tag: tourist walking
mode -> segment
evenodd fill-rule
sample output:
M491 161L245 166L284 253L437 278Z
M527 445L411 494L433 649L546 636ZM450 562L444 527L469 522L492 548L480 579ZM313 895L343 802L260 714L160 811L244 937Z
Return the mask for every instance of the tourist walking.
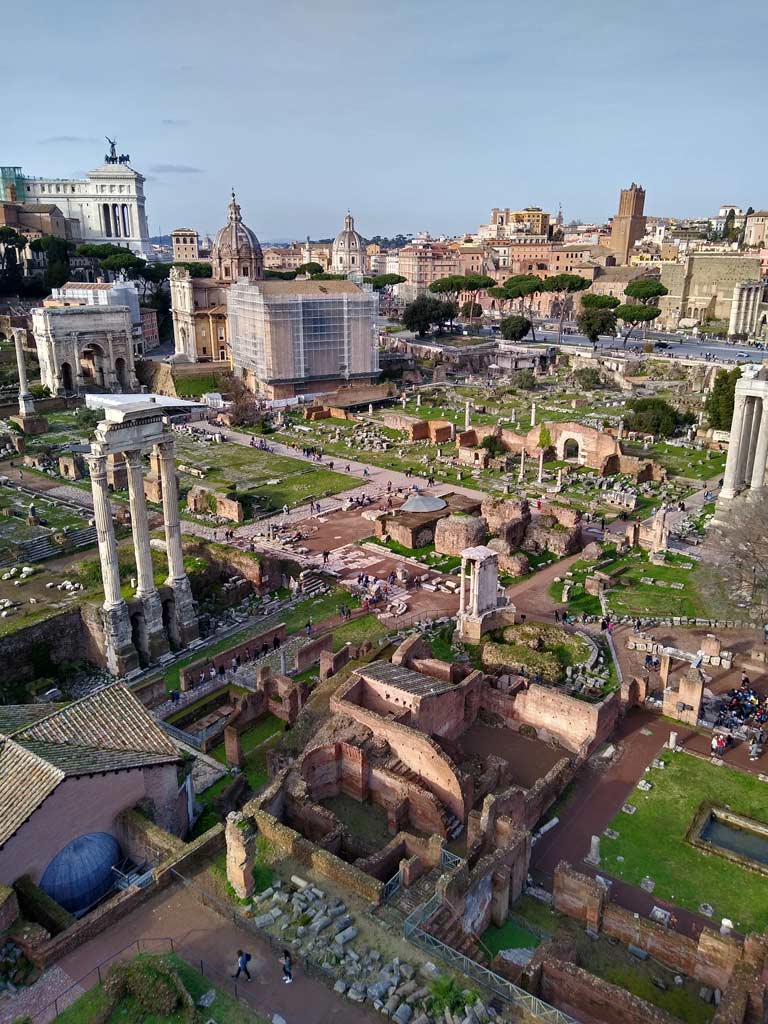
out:
M284 983L288 984L292 983L292 958L289 950L283 948L283 953L279 962L282 966Z
M248 964L251 959L251 954L238 949L237 954L237 970L231 977L236 980L243 972L245 975L248 982L252 981L251 976L248 968Z

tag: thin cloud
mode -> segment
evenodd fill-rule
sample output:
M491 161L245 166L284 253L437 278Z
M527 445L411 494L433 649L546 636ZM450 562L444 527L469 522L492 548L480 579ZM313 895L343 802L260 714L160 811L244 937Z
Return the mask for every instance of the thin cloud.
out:
M39 140L39 144L92 144L99 140L94 137L87 137L72 135L58 135Z
M161 124L167 126L188 126L191 121L184 119L166 118L161 120Z
M185 164L155 164L150 166L149 170L157 174L198 174L203 173L203 169Z

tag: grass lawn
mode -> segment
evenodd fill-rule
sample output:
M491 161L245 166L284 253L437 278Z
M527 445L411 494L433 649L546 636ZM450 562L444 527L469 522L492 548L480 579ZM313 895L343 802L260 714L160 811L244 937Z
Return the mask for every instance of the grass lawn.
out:
M235 490L251 500L252 505L265 511L279 509L286 503L291 507L311 499L317 500L350 489L350 478L343 474L296 459L233 443L207 446L178 434L175 438L177 462L199 468L209 467L203 480L181 472L182 486L189 487L196 484L212 485L225 491Z
M159 966L168 965L176 972L195 1002L213 987L210 981L175 954L166 954L159 956L140 954L134 961L146 974L149 985ZM98 985L87 992L68 1008L55 1018L57 1024L90 1024L108 1004L102 986ZM265 1020L224 992L218 990L216 998L205 1014L218 1024L266 1024ZM180 1024L187 1020L187 1015L179 1011L171 1015L147 1014L135 998L128 996L122 999L109 1020L123 1024Z
M540 944L539 938L532 932L522 927L509 919L503 926L499 927L490 926L481 937L483 943L494 956L503 949L534 949Z
M582 965L593 974L636 995L687 1024L708 1024L714 1014L714 1006L698 999L699 982L687 977L682 988L674 984L674 973L651 958L644 962L638 961L620 944L614 944L603 937L593 940L588 937L581 923L555 913L547 905L523 895L511 911L512 919L523 932L528 924L535 935L549 936L562 929L574 943ZM653 977L661 977L667 982L667 990L661 990L653 982ZM485 932L483 939L488 946L489 933Z
M681 477L697 480L705 480L721 476L724 471L727 452L714 453L708 458L706 452L667 443L662 441L654 445L644 446L638 443L624 442L624 449L626 453L642 458L653 458L663 466L671 477Z
M383 625L374 613L370 613L349 621L333 628L333 650L338 652L347 642L356 645L368 640L374 643L388 632L387 627Z
M269 713L254 725L242 733L240 738L243 753L247 755L252 752L263 743L284 729L285 724L279 717ZM221 763L226 765L225 745L222 743L210 750L209 754Z
M698 568L686 569L681 566L692 563L690 558L668 553L665 566L652 565L645 552L638 558L627 556L607 566L603 571L610 572L625 568L620 584L607 594L608 609L618 615L705 617L708 613L707 604L697 585ZM683 583L683 589L674 589L640 582L642 578Z
M178 377L174 378L174 385L178 396L188 398L198 398L207 393L220 391L220 382L218 378L214 373L209 375L193 377Z
M665 769L652 769L645 775L655 787L647 793L637 790L626 801L638 807L634 816L619 812L609 825L620 834L617 840L603 838L601 845L602 865L606 872L636 885L647 875L655 881L654 895L694 911L703 903L710 903L715 909L714 920L729 916L739 931L760 931L768 926L768 889L762 876L715 855L709 855L685 842L685 834L703 801L729 806L734 812L766 821L766 784L751 776L723 767L718 767L683 753L664 752Z

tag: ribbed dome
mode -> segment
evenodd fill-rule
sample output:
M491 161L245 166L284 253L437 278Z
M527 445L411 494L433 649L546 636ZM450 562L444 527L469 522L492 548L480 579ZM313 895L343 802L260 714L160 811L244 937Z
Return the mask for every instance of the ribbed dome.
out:
M337 235L332 248L332 268L334 272L347 273L351 271L363 271L365 259L365 242L361 235L354 229L354 220L349 211L345 217L343 230Z
M211 257L214 277L221 280L226 279L235 280L242 276L257 278L262 277L263 263L262 250L258 239L254 232L242 222L240 205L236 202L235 192L232 196L228 209L228 223L218 231L213 245Z
M108 893L116 881L112 869L121 860L121 851L117 840L108 833L98 832L79 836L64 847L49 863L40 882L40 888L59 904L74 914L82 913Z

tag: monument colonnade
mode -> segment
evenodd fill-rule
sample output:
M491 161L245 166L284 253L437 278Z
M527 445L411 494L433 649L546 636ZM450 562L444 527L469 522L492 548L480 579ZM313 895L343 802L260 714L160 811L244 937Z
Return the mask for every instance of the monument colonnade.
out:
M131 426L151 426L148 418L141 424L103 422L97 429L97 440L93 442L87 459L90 471L97 538L104 592L103 613L107 664L112 674L123 675L166 654L171 644L183 647L198 636L198 629L189 580L184 568L173 441L167 430L142 437L140 430L132 435ZM121 452L126 460L131 521L137 580L136 597L141 607L129 606L122 594L119 569L118 550L107 479L107 457ZM165 600L155 582L142 461L142 455L148 443L159 466L168 572L164 585L172 590L172 607L164 607ZM152 419L157 420L157 410L153 409Z
M768 459L768 381L758 376L743 377L737 382L734 399L734 409L723 485L720 497L727 500L744 491L762 494L765 489L766 463Z

